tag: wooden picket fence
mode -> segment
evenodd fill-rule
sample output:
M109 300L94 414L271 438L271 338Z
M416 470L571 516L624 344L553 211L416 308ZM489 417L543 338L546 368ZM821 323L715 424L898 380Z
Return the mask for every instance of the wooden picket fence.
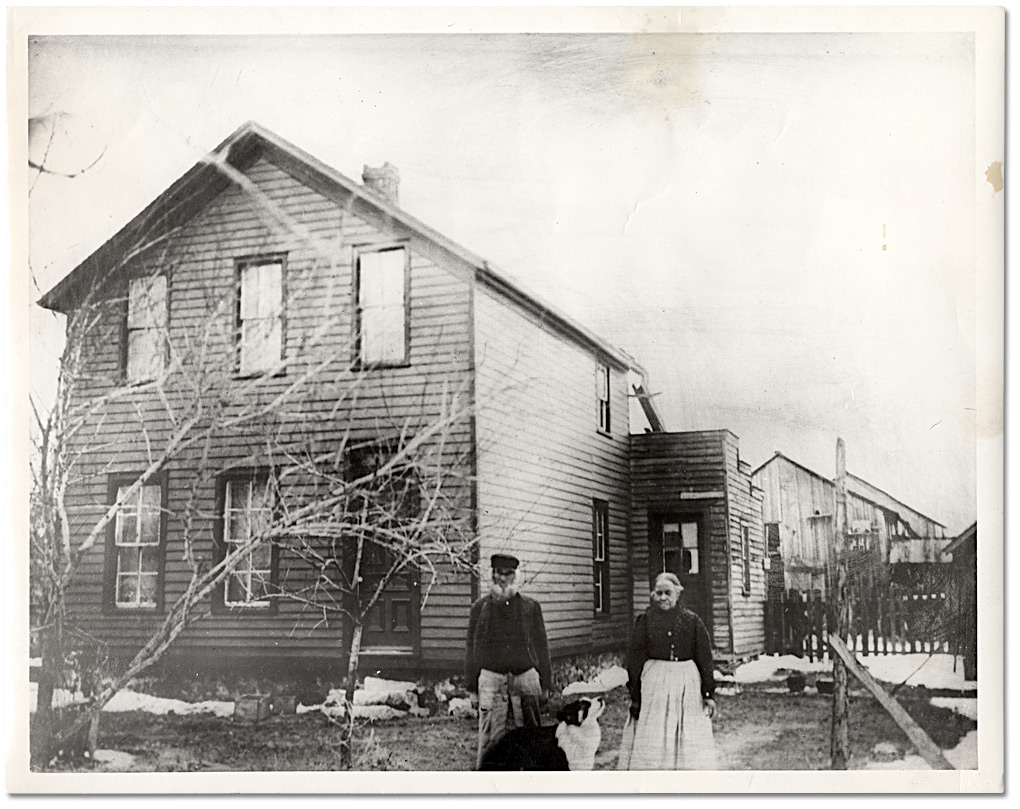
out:
M956 623L945 592L917 592L915 588L891 584L853 588L851 596L851 631L845 642L851 650L861 655L947 652L954 653L957 646ZM801 593L795 590L779 591L773 590L766 604L766 653L803 655L812 661L828 656L829 651L826 636L835 623L831 602L823 598L820 593Z

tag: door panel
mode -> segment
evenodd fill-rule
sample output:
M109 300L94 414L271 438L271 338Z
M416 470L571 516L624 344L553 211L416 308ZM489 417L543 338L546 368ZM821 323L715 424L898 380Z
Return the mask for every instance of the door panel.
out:
M365 650L414 651L417 639L419 591L417 572L413 572L393 577L367 616L363 628L362 644ZM364 597L369 597L374 591L389 565L385 560L384 551L377 549L373 552L380 558L375 558L369 552L363 561L361 591Z

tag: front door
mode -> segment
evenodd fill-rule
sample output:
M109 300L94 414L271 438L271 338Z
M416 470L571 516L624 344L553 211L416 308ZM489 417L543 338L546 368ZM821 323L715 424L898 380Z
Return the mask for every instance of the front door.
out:
M393 576L366 616L363 627L362 646L366 651L375 652L408 653L414 651L419 613L417 571L412 568L405 568L400 575ZM367 541L364 548L365 556L362 562L362 581L359 587L360 596L364 599L370 598L385 573L390 570L390 559L386 551Z
M659 572L671 572L678 576L683 588L680 602L700 616L711 633L709 584L706 534L701 514L667 514L655 517L650 523L652 534L650 538L651 583Z

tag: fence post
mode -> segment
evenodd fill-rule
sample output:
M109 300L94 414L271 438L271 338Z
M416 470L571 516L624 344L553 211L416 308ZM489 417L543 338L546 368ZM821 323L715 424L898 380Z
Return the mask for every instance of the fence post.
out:
M838 437L836 448L835 511L832 557L836 563L836 585L833 593L834 607L837 623L835 637L841 640L849 628L850 620L849 575L846 542L847 505L846 500L846 453L844 441ZM846 664L838 655L833 657L833 694L830 744L831 766L833 770L846 770L850 759L848 670Z

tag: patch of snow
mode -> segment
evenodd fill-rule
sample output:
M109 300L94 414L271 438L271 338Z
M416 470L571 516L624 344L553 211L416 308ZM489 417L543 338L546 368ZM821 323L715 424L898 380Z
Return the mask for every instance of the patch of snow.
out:
M102 710L109 712L139 711L159 715L165 715L171 712L181 715L209 713L222 717L231 717L234 712L234 703L223 701L206 701L195 703L190 703L180 700L157 697L125 689L117 693Z
M457 717L463 717L472 718L478 716L470 698L452 698L448 704L448 711L450 715Z
M576 694L606 692L620 686L626 685L629 679L628 671L620 666L616 665L603 671L590 681L586 682L577 682L571 683L564 687L561 693L564 697Z
M41 657L29 658L29 667L40 667L42 663Z
M135 756L124 751L97 749L94 756L94 761L103 765L103 769L110 771L125 771L131 768L135 760Z
M117 693L103 708L103 712L141 711L161 715L173 712L181 715L203 713L212 713L218 716L228 717L233 714L234 703L211 701L190 703L179 700L160 698L124 689ZM56 708L88 701L80 691L74 694L66 690L55 689L53 703ZM29 704L30 712L34 712L37 706L38 690L36 683L30 683Z
M900 759L888 761L880 761L870 760L864 765L862 769L873 770L929 770L931 769L927 763L922 757L912 754Z
M898 684L905 681L907 685L960 690L976 690L976 682L966 682L964 678L962 662L949 654L939 654L912 653L908 654L857 656L858 661L867 667L870 673L877 679L885 682Z
M897 744L887 741L877 742L872 751L872 755L876 761L892 761L900 759L903 755L903 752Z
M353 710L353 715L355 719L362 719L368 721L379 721L402 717L407 715L407 711L402 711L392 707L384 705L367 705L363 706L356 706Z
M905 681L907 685L963 690L976 690L976 683L964 681L962 663L951 654L910 653L904 654L857 656L857 660L877 679L884 682L898 684ZM827 658L813 661L792 655L764 655L737 668L734 676L738 683L766 682L784 678L789 671L814 672L826 672L832 670L832 662Z
M346 714L343 689L332 689L328 694L326 699L322 704L307 706L302 704L296 705L296 713L301 714L309 713L318 711L327 716L338 719L343 718ZM387 705L359 705L355 704L352 711L354 719L362 719L370 722L402 717L409 714L420 715L413 709L409 711L402 711Z
M750 683L767 682L771 680L784 679L790 671L813 672L831 671L831 662L817 659L812 663L806 657L802 658L791 655L762 655L756 659L740 666L736 669L734 677L737 683Z
M354 706L369 705L388 705L392 707L398 707L402 704L409 707L417 704L417 693L413 690L384 689L380 688L375 690L361 689L354 692L353 701Z
M381 692L386 693L415 691L417 688L417 684L409 681L396 681L373 677L364 677L363 690L370 692Z
M964 697L933 697L930 701L933 706L948 708L970 719L977 720L977 699Z
M54 689L53 702L54 707L65 707L72 704L87 702L84 696L81 692L73 693L63 689ZM29 709L30 713L34 713L37 709L38 695L38 683L34 682L29 682Z
M977 732L975 728L962 738L955 748L945 751L945 758L958 770L976 770L978 766L978 749Z
M956 770L976 770L978 765L977 752L977 730L972 730L962 738L955 748L943 751L945 758ZM927 762L921 757L915 754L910 754L901 759L894 761L868 761L862 769L877 770L927 770L931 769Z

